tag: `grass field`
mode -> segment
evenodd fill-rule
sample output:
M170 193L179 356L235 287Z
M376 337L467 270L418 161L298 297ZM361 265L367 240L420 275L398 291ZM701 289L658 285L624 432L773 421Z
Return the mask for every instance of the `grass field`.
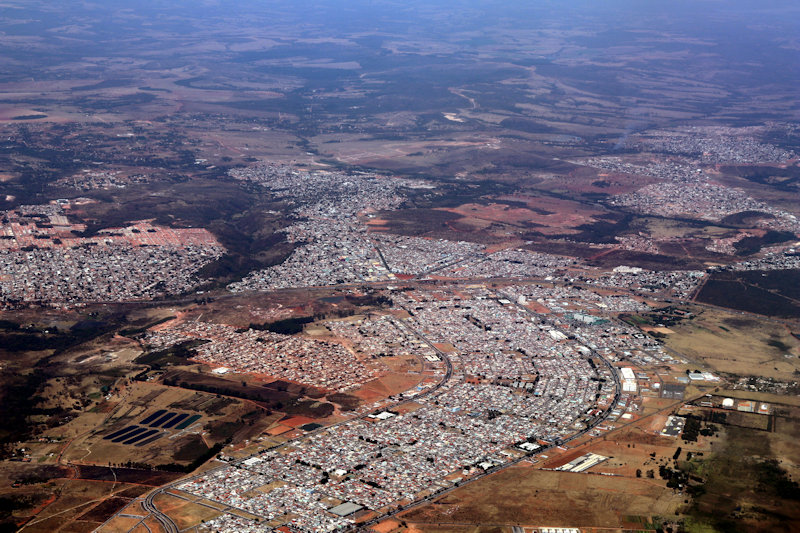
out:
M739 427L725 427L722 448L708 458L699 460L694 459L683 465L689 471L704 478L703 492L693 502L687 522L687 530L691 533L699 533L707 531L722 532L786 532L797 531L797 525L800 521L800 507L796 504L800 491L781 481L781 477L769 461L775 459L780 470L788 464L797 464L797 447L793 444L787 445L787 438L794 444L798 436L796 418L793 423L784 425L784 429L777 434Z
M102 523L117 507L125 504L130 498L120 496L136 485L129 485L104 482L77 480L65 480L59 498L44 509L27 523L24 531L35 533L50 533L54 531L92 531Z
M745 376L753 375L773 378L779 380L793 380L795 371L800 371L800 343L783 323L750 317L715 309L700 309L696 318L670 326L673 333L666 334L664 341L665 345L695 361L708 365L715 371Z
M754 392L742 390L733 390L728 389L718 393L727 397L749 399L761 402L786 404L797 407L800 406L800 396L780 395L762 392Z
M223 507L218 504L210 504L202 505L169 495L169 493L163 493L154 499L154 503L159 509L168 514L178 527L181 530L199 523L205 520L209 520L221 514L212 507Z
M538 470L528 467L513 467L474 483L470 484L439 499L430 505L402 514L401 518L425 531L435 530L435 526L469 524L479 526L516 525L566 527L623 527L629 516L672 515L684 500L655 480Z

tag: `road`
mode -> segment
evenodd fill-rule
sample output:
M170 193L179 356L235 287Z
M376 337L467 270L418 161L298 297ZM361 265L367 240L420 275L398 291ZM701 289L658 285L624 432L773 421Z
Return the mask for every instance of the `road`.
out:
M448 488L436 492L426 497L383 514L357 526L352 527L351 530L366 530L371 526L396 515L426 504L465 485L473 483L490 475L520 463L542 453L580 438L584 436L606 420L615 408L621 396L621 382L615 367L607 359L592 349L592 355L603 361L610 371L615 383L615 395L613 400L605 410L584 429L563 440L557 441L534 452L503 464L492 467L470 479L459 482ZM539 319L544 319L541 315L536 314L526 307L517 303L514 299L497 291L497 299L506 299L527 313Z
M394 321L395 325L399 325L416 336L438 354L440 358L445 364L446 370L445 374L438 384L429 390L417 396L418 398L432 395L442 388L452 377L453 369L452 363L448 356L441 350L435 346L432 342L421 333L404 322L399 320Z
M151 514L162 526L166 533L179 533L179 529L170 517L160 511L154 503L154 499L159 495L179 485L206 475L213 472L226 468L230 465L237 466L243 463L245 459L231 462L189 477L181 479L167 485L160 487L149 493L142 503L143 509ZM445 353L436 347L432 342L419 332L401 320L396 320L392 322L397 327L405 329L417 337L437 353L445 365L445 373L441 380L433 387L419 394L415 399L419 399L436 394L452 377L453 373L452 363ZM284 446L318 432L324 431L342 424L350 423L354 420L365 418L370 415L366 414L359 417L349 419L322 427L289 440L279 446ZM388 405L383 409L390 409L404 403L409 400L403 399Z
M412 279L419 280L433 273L438 272L452 266L469 261L470 260L478 258L482 261L488 260L488 256L483 256L482 254L475 253L455 258L440 265L434 266L414 276Z
M142 508L153 516L160 524L166 533L179 533L179 529L172 519L160 511L155 505L153 499L164 490L160 489L149 493L142 502Z
M614 380L615 392L613 400L603 412L589 423L587 427L568 437L557 441L536 451L503 464L492 467L478 475L404 506L395 509L358 526L352 526L351 530L367 528L383 520L427 503L466 484L475 482L487 476L520 463L554 448L581 438L606 421L616 407L622 395L621 381L615 367L601 354L595 350L591 350L591 355L605 364ZM156 507L154 500L157 496L179 485L206 475L212 472L226 468L230 465L238 466L246 459L239 459L182 479L156 489L147 496L142 505L162 526L167 533L178 533L178 529L174 522ZM437 394L453 377L453 364L447 354L438 348L421 332L402 320L392 321L400 329L404 329L418 338L438 354L445 366L445 374L435 386L419 394L415 399L419 399ZM497 292L496 299L506 299L523 311L539 320L546 320L543 316L535 313L504 294ZM306 438L310 435L355 420L354 418L326 426L287 441L279 446L285 446L297 440ZM434 281L413 280L415 284L428 285L438 283ZM404 399L384 407L390 409L408 400ZM381 286L388 283L374 283L369 286ZM363 287L364 283L352 285ZM364 418L369 415L363 415L357 418ZM534 279L541 282L546 280Z

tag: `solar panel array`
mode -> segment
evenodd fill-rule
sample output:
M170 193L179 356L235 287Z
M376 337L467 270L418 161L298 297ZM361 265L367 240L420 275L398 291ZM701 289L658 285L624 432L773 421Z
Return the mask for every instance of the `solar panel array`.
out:
M187 428L187 427L195 422L201 418L201 416L199 415L193 415L188 418L188 419L177 425L175 429L180 430Z
M131 425L106 435L102 439L126 445L133 444L138 447L146 446L160 438L165 434L157 428L183 430L200 419L201 415L190 415L186 413L177 413L161 409L150 414L137 425Z

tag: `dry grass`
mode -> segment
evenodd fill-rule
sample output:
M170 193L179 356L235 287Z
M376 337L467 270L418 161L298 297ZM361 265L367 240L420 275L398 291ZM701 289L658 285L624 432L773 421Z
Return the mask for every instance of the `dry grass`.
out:
M180 530L193 526L203 521L209 520L221 514L222 513L205 505L201 505L172 496L168 494L163 493L155 498L154 502L157 508L169 516L176 524Z
M716 371L742 375L755 375L783 380L792 380L794 372L800 368L800 341L791 336L789 329L780 323L764 319L750 318L720 310L703 310L694 320L688 320L671 327L674 333L668 334L665 340L667 346L685 355L691 359L706 364ZM768 343L788 345L789 350L783 350ZM784 357L787 353L793 356L790 358Z
M125 485L102 482L75 480L66 481L59 497L35 516L23 530L30 533L51 533L72 522L100 502L115 493L123 491L131 485ZM100 524L95 524L92 530ZM80 523L77 527L81 527Z
M625 515L671 515L683 501L671 491L650 480L624 477L566 473L521 467L513 467L462 488L449 494L429 505L402 515L403 520L420 525L422 530L429 531L425 524L440 524L509 525L513 524L564 527L622 527Z

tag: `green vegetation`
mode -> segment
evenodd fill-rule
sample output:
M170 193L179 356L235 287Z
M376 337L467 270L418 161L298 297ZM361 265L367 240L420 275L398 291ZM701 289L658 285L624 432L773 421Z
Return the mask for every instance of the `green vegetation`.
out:
M65 411L50 409L41 409L37 407L40 399L36 396L39 390L50 377L49 373L41 369L37 369L24 375L16 374L2 376L4 386L0 390L0 416L4 422L0 427L0 458L7 456L11 450L5 445L30 437L33 430L29 418L34 415L50 415L53 421L70 413Z
M190 435L186 440L186 441L173 455L173 459L176 461L192 461L206 453L209 448L198 435Z
M12 513L17 510L29 508L34 504L30 496L2 496L0 499L0 533L11 533L18 530L15 520L12 519Z
M19 121L26 120L34 120L47 118L48 115L44 114L30 114L26 115L22 115L14 116L11 120Z
M216 455L220 453L225 446L230 443L230 438L225 441L218 443L209 448L188 465L182 465L175 463L164 464L156 466L156 470L160 470L172 472L178 472L191 473Z
M312 387L304 387L279 381L259 386L242 381L234 381L205 374L181 371L174 371L165 376L163 381L165 385L247 400L255 401L268 415L272 411L279 411L319 418L328 416L334 411L334 406L330 403L304 399L302 397L322 397L321 391Z
M787 500L800 500L800 484L791 480L788 476L786 471L781 468L777 460L773 459L758 462L755 469L759 484L758 490L765 492L772 492Z
M788 352L790 351L792 347L779 340L775 339L771 339L766 343L770 346L774 347L783 352Z
M131 337L142 334L151 328L160 324L167 322L176 318L175 316L170 315L154 321L146 323L145 325L127 328L125 328L119 331L120 335Z
M108 320L87 320L76 323L68 329L63 330L55 326L47 327L22 327L18 324L8 321L0 322L0 351L15 352L54 350L57 354L67 349L96 338L112 331L118 326L118 317L112 317Z
M673 485L683 482L687 483L687 491L694 497L688 510L684 530L688 532L700 532L704 531L740 533L790 531L800 509L796 502L800 497L800 486L789 478L786 472L772 455L768 440L764 438L764 433L753 429L737 427L726 427L724 435L724 448L710 455L700 456L696 453L689 459L679 462L679 467L675 470L663 466L661 474Z
M769 316L800 317L800 306L797 302L800 297L800 270L789 269L787 270L731 272L725 271L713 273L698 295L696 300L715 305Z
M166 349L146 353L136 358L134 362L143 365L148 365L153 369L160 369L165 366L174 365L186 364L188 360L196 354L195 348L209 341L199 339L186 341Z
M752 237L746 237L735 243L736 254L742 256L751 255L760 251L762 247L789 241L793 240L797 237L792 232L784 231L777 231L771 230L761 237L750 236Z
M290 335L302 332L304 325L313 322L316 317L312 316L305 316L303 317L293 317L275 321L264 324L250 324L249 328L255 330L266 330L275 333Z
M704 424L700 417L692 415L686 415L686 422L682 434L683 442L696 442L699 435L710 436L717 434L718 430L717 426L710 424ZM680 452L680 448L678 448L678 453ZM677 454L675 458L677 460Z
M638 315L620 314L619 318L625 322L635 326L642 325L652 325L652 320L642 315Z

